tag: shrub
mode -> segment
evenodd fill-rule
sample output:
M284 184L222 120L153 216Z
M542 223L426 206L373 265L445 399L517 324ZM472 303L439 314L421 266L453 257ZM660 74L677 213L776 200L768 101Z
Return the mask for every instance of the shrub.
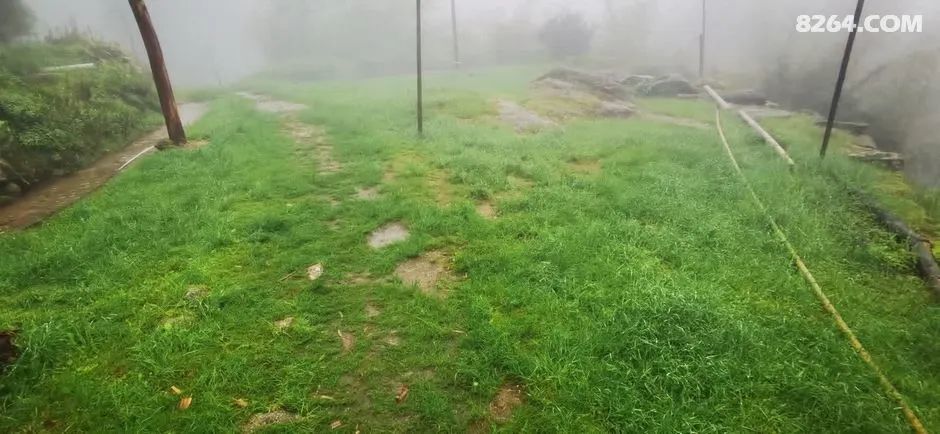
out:
M108 151L125 144L158 122L158 104L152 85L142 71L124 57L116 47L85 39L65 39L0 46L0 130L0 163L8 180L0 179L0 184L11 181L25 188L51 177L68 173L81 168ZM42 67L86 62L96 64L95 68L46 73L41 72Z

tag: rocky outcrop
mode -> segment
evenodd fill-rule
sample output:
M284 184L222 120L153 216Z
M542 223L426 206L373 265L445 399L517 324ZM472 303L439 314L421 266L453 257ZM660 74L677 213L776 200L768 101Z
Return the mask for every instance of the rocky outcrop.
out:
M560 86L583 91L608 101L615 100L624 100L629 99L632 95L631 91L611 77L607 75L568 68L556 68L534 81L537 83L545 83L556 88ZM569 85L564 85L559 83L566 83Z

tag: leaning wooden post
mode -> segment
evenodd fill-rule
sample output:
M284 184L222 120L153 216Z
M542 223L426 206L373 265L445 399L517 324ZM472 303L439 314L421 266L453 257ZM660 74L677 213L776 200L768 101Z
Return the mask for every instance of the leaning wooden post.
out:
M416 48L417 68L417 124L419 134L423 134L423 78L422 55L422 43L421 8L421 0L416 0L417 9L416 16L416 36L417 44Z
M147 7L143 0L128 0L139 28L148 57L170 140L177 145L182 145L186 143L186 135L178 111L174 95L167 71L161 47Z

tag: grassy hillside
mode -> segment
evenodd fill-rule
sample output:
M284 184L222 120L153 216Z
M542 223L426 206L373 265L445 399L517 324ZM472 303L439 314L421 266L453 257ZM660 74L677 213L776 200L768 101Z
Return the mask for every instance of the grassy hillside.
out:
M275 410L284 422L269 431L326 431L339 420L339 432L530 431L585 432L908 432L906 421L821 308L730 167L715 131L648 120L577 120L537 134L517 134L493 114L497 97L524 101L535 70L502 70L429 77L431 107L424 138L414 135L410 77L306 85L257 80L254 90L309 106L292 121L256 110L250 101L233 97L219 100L192 133L211 137L204 148L161 152L119 176L104 189L32 231L0 235L0 328L17 327L24 352L0 384L0 431L118 431L233 432ZM940 430L940 311L912 270L906 247L879 228L841 186L829 182L831 171L861 184L878 182L869 170L836 156L823 166L802 159L801 169L790 173L746 126L725 115L729 137L742 166L839 310L928 426ZM426 292L401 282L394 271L416 258L433 256L446 264L448 278ZM410 239L379 250L366 245L371 232L394 221L408 228ZM703 106L651 100L647 106L704 119ZM311 283L305 269L323 263L324 275ZM183 396L194 398L187 411L176 408Z
M47 179L79 169L109 150L125 145L135 137L156 124L158 107L152 85L145 74L129 61L119 49L74 35L68 35L42 42L31 42L0 46L0 141L0 203L9 199L9 195ZM42 68L76 64L94 62L95 68L50 72L44 72Z

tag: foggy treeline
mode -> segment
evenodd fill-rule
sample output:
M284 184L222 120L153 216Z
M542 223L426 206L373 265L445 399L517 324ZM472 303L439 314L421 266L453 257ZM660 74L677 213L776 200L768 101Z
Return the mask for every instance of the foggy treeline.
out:
M148 2L174 79L181 85L198 86L231 83L257 72L268 71L290 79L336 78L411 73L414 67L414 0L160 0ZM697 75L699 35L701 31L702 0L456 0L460 33L461 60L464 68L506 64L563 61L628 72L683 74L692 79ZM797 33L796 16L804 14L851 15L857 0L708 0L707 76L732 85L758 88L783 106L826 113L847 33ZM940 143L930 126L940 124L940 87L932 77L940 67L940 39L933 27L940 14L940 4L934 0L868 0L865 14L924 14L923 34L860 34L846 87L847 92L841 119L871 121L874 134L882 148L901 150L909 156L908 171L922 182L940 184ZM39 33L70 26L123 45L140 58L144 56L127 3L113 0L34 0L29 3L38 16ZM564 13L578 14L594 30L590 52L573 59L553 59L538 38L540 29L549 19ZM424 0L425 61L429 70L453 68L450 0Z

